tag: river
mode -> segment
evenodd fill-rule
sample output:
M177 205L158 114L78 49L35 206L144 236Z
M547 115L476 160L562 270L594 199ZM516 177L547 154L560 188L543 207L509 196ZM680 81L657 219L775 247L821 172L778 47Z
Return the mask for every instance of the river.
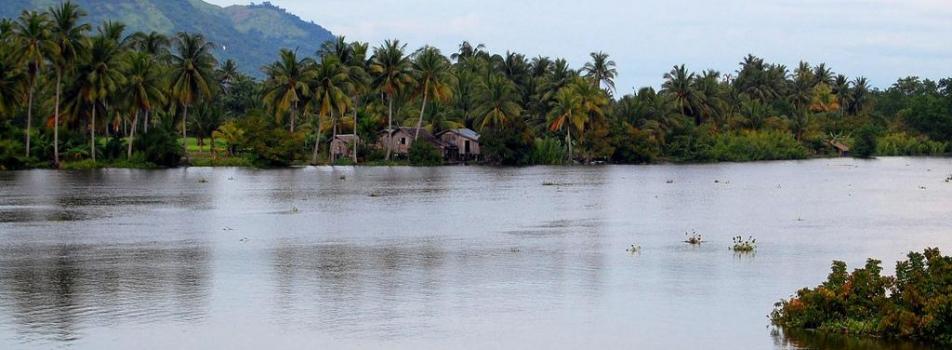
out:
M810 346L831 349L930 349L923 345L785 335L769 326L768 315L777 301L824 280L834 259L859 268L869 256L883 260L887 272L907 253L934 246L952 254L952 184L944 181L952 172L949 158L884 158L876 160L830 159L736 164L503 168L484 167L319 167L273 170L206 168L151 170L48 171L0 172L0 348L155 349L203 349L210 348L459 349L514 348L793 349ZM753 254L736 254L727 249L735 235L754 236L760 245ZM682 243L686 231L701 234L707 242L697 247ZM626 252L633 244L642 247L638 253Z

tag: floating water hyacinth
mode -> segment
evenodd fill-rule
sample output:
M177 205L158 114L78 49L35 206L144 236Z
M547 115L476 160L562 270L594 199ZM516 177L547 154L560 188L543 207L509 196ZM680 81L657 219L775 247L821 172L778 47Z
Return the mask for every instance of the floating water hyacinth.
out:
M627 247L626 252L634 254L634 253L638 253L641 251L641 247L639 245L633 244L628 248Z
M741 236L737 236L733 238L733 245L730 249L736 252L753 252L756 248L756 240L750 235L746 240Z

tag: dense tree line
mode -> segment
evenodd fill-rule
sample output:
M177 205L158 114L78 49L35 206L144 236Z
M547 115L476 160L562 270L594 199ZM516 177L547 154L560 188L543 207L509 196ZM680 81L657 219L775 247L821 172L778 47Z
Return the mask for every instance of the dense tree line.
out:
M197 164L254 164L262 166L331 162L383 162L393 160L392 150L372 147L380 131L397 126L418 127L432 132L465 126L480 132L485 161L496 164L562 164L569 162L739 161L802 158L836 153L834 145L852 146L858 156L936 154L948 153L952 134L952 78L937 82L913 77L900 79L886 90L872 89L868 80L835 74L827 65L802 62L793 69L751 55L742 59L737 70L727 74L711 70L697 73L680 64L664 75L660 91L648 86L626 94L615 89L616 65L606 53L592 53L590 62L576 69L565 60L514 53L493 54L484 47L466 42L448 56L431 46L412 51L396 39L374 46L341 38L325 43L317 53L282 50L275 62L261 69L267 78L260 82L239 72L233 61L217 62L212 47L200 34L180 33L170 38L157 33L127 33L122 23L106 22L94 28L83 23L83 10L68 2L41 12L24 11L19 18L0 20L0 163L5 169L78 163L90 166L145 165L176 166L183 157ZM338 133L357 133L363 141L347 159L331 159L328 144Z

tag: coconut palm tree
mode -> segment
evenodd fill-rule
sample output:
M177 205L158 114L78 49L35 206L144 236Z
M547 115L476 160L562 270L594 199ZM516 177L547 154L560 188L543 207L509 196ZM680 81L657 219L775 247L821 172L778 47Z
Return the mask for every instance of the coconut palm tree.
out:
M614 80L617 75L616 63L610 59L608 54L603 52L594 52L590 54L592 61L587 63L583 66L582 71L593 83L596 87L604 86L607 91L611 94L615 91L615 85Z
M56 75L56 89L54 107L54 165L59 166L59 140L60 108L62 92L62 81L67 70L72 69L80 57L85 48L86 40L85 35L92 27L88 24L81 24L80 19L86 16L85 12L71 2L67 1L56 7L52 7L49 11L52 16L51 34L55 50L51 56L52 61Z
M568 148L568 153L569 159L573 159L572 135L571 131L573 127L580 129L578 126L584 123L581 110L581 98L576 92L574 88L566 87L556 93L549 116L549 130L555 132L564 128L566 129L566 144Z
M668 73L664 75L665 81L662 86L662 92L672 96L672 101L683 116L694 116L696 125L701 125L700 113L698 113L699 97L694 85L696 74L688 72L684 65L676 66Z
M278 118L290 111L290 132L294 132L300 104L306 95L310 94L308 83L314 76L314 62L309 58L298 58L296 52L282 48L279 60L271 65L263 68L268 78L265 85L264 99L273 107Z
M79 81L80 87L80 97L87 103L91 104L91 123L90 128L91 144L90 153L94 163L96 160L96 120L98 107L102 104L118 90L124 82L125 78L120 68L120 49L114 40L100 34L93 38L90 47L88 60L80 70L81 74Z
M422 95L422 101L420 115L414 140L418 139L423 122L423 119L428 101L428 97L432 97L436 101L443 102L450 98L452 94L450 86L450 79L452 79L450 72L450 62L441 53L439 49L429 46L425 46L414 54L412 65L417 85L417 93Z
M239 78L241 74L239 71L238 65L235 61L231 59L227 59L221 66L217 71L218 82L222 89L227 91L234 82Z
M26 80L26 76L19 64L17 57L15 57L15 50L9 49L4 42L0 42L0 115L5 115L13 111L20 102L24 92L24 86L23 82Z
M177 34L174 40L175 53L171 57L171 93L184 109L182 125L183 148L187 143L187 125L188 110L191 105L202 98L211 96L214 88L214 69L217 63L211 52L213 47L201 34L191 34L182 32ZM186 151L186 160L188 156Z
M313 97L311 101L320 119L327 117L335 118L344 115L350 106L350 99L348 95L350 81L347 68L335 56L327 55L322 57L320 63L316 66L313 79L309 82ZM316 165L320 142L316 140L311 163ZM336 118L333 128L336 138ZM320 128L317 128L316 133L320 135Z
M515 85L508 79L504 76L497 74L491 74L482 84L476 98L477 107L476 112L477 117L480 121L479 124L481 129L503 127L522 114L522 109L515 99L517 95Z
M355 144L352 148L352 155L353 161L356 165L357 160L358 144L358 111L360 100L360 96L369 88L370 78L367 72L367 60L368 44L359 42L347 43L345 36L339 36L334 40L325 42L319 52L319 56L331 55L337 58L344 66L347 70L347 74L348 80L346 85L350 88L349 92L353 104L351 110L353 117L353 131Z
M388 106L388 127L387 132L388 136L386 160L390 160L392 152L392 143L389 139L393 129L393 105L395 96L403 92L412 83L413 78L408 57L404 54L406 45L397 40L386 40L383 45L375 48L370 67L370 72L373 78L371 85L386 97Z
M149 33L138 32L132 35L130 39L130 44L132 48L138 51L147 53L155 57L160 62L167 62L170 53L169 48L171 43L169 37L157 32L153 31Z
M19 18L15 25L16 45L21 53L21 58L26 66L26 70L28 81L27 96L27 123L25 131L25 147L26 157L30 157L31 149L32 118L34 103L34 97L37 81L44 68L47 59L55 50L51 37L49 18L46 14L33 11L24 11Z
M151 112L156 104L162 103L165 99L164 84L161 74L161 69L153 56L143 52L133 52L125 57L123 72L126 79L125 89L127 101L131 102L134 117L128 140L127 158L131 158L134 139L141 111Z

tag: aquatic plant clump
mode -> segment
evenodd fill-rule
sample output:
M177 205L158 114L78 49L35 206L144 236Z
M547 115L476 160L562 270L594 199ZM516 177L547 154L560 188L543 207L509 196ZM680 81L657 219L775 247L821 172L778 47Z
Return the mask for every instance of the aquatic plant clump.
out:
M738 252L751 252L755 250L757 242L752 236L745 239L741 236L737 236L732 239L733 243L731 250Z
M793 298L777 303L771 315L772 324L791 330L815 330L819 332L917 340L933 342L948 346L952 344L952 257L942 256L939 250L932 248L920 253L910 253L907 260L898 262L895 277L881 276L882 269L878 260L870 259L864 267L848 274L846 263L839 261L834 262L827 281L813 289L801 289Z

